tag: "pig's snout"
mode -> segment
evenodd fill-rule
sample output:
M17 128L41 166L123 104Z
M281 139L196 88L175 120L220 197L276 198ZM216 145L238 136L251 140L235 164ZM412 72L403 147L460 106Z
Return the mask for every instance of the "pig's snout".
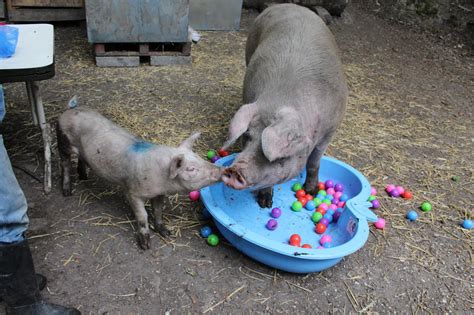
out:
M222 182L223 180L224 184L235 189L240 190L244 189L247 187L247 183L243 176L236 170L233 168L228 168L223 171L222 178Z

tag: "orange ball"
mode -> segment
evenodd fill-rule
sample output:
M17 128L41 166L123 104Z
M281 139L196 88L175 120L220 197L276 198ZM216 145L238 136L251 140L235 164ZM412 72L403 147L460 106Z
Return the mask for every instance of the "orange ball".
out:
M308 194L306 194L305 197L307 201L313 200L314 198L312 195Z
M315 228L316 233L321 234L323 234L326 230L326 226L324 224L320 223L318 223Z
M303 206L304 207L305 207L308 201L305 197L305 196L298 198L298 200Z
M323 216L326 214L327 210L321 207L318 207L316 211L317 212L321 213Z
M301 238L298 234L294 234L290 236L290 240L289 241L290 245L300 247L301 239Z
M296 197L299 198L303 197L307 194L306 193L303 189L299 189L301 190L296 191Z
M410 191L406 190L400 195L405 199L412 199L413 195Z
M318 185L318 190L325 190L325 186L324 182L319 182Z
M300 247L305 248L312 248L312 246L308 244L304 244Z

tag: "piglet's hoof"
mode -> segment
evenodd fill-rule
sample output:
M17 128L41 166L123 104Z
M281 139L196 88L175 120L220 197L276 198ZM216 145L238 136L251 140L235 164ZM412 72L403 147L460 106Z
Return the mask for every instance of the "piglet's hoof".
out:
M260 191L257 196L257 201L260 207L263 208L271 208L272 206L272 197L273 197L271 192L264 191Z
M167 238L171 236L171 231L163 224L155 224L155 228L158 233L165 238Z
M151 243L150 238L150 234L149 233L146 233L142 234L138 234L137 239L138 237L138 245L139 245L141 249L145 250L150 249L150 245Z

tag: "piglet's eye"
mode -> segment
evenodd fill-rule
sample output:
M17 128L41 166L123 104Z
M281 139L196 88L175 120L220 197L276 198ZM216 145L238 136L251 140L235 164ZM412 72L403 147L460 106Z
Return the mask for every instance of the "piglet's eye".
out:
M195 168L194 167L189 167L185 169L189 172L191 172L195 171Z

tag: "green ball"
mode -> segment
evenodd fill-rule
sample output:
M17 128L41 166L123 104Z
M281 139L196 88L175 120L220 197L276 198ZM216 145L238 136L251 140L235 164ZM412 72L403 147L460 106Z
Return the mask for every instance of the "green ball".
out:
M369 202L375 200L376 198L376 196L372 195L368 198L368 200Z
M208 159L212 159L216 154L217 153L213 150L211 150L207 152L207 157Z
M298 182L294 184L293 183L292 190L295 192L302 189L302 184Z
M313 200L315 204L316 208L317 207L322 203L322 200L319 198L314 198Z
M321 201L329 206L332 204L331 200L327 199L323 199L325 200Z
M320 192L319 190L317 194L322 196L326 196L327 194L328 193L324 190L320 190Z
M303 206L301 202L297 201L293 202L292 206L292 210L295 211L301 211L301 210Z
M423 202L421 206L421 210L425 212L428 212L432 210L432 205L428 202Z
M217 246L219 242L219 238L218 236L214 234L210 234L207 238L207 243L212 246Z
M315 212L312 214L312 218L311 218L313 222L318 223L323 217L323 215L319 212Z

